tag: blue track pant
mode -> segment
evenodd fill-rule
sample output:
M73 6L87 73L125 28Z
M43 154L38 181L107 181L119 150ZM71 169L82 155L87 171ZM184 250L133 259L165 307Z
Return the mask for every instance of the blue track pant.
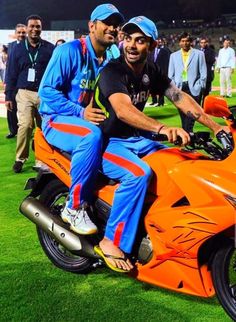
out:
M45 137L48 142L53 145L71 154L71 168L70 173L72 182L69 193L69 199L68 208L76 209L85 202L91 203L92 195L93 197L95 179L99 168L101 164L102 134L98 127L80 118L76 118L75 116L70 116L53 115L49 116L43 117L42 128Z
M141 215L145 197L150 180L152 175L152 171L148 164L144 161L141 158L162 148L166 148L166 146L143 137L132 137L127 139L111 138L105 151L103 157L102 166L102 170L104 174L113 179L119 180L120 184L115 192L112 206L110 216L108 220L105 233L105 237L109 238L117 246L127 253L131 252L135 238L139 221Z

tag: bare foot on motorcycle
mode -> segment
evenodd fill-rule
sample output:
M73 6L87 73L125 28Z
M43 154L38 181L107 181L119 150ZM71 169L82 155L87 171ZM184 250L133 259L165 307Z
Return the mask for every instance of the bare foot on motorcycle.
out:
M104 237L103 239L95 249L95 250L104 260L108 267L112 269L113 270L120 272L129 272L133 267L133 266L130 261L125 255L118 247L114 245L112 241Z

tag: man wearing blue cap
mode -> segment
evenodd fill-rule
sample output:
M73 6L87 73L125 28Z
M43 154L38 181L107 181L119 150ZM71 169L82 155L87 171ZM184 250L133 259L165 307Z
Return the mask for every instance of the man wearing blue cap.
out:
M100 130L96 125L105 119L104 113L101 110L92 108L92 100L96 79L100 71L108 62L112 58L114 58L112 47L116 41L117 29L120 24L124 20L123 16L113 4L102 4L95 8L91 15L89 23L89 34L84 41L80 40L75 40L64 44L56 48L46 70L39 89L39 95L41 100L40 113L42 117L42 129L46 139L51 144L71 154L71 185L69 193L69 198L61 215L62 219L70 224L71 229L80 234L92 234L97 232L97 227L90 219L88 215L90 208L91 200L93 193L93 185L101 159L102 136Z
M155 24L143 15L132 19L121 28L125 33L123 48L124 56L109 63L102 71L98 82L95 88L95 98L94 107L100 107L106 114L107 118L100 124L107 146L103 156L102 169L105 175L120 182L114 196L113 203L104 236L99 245L94 248L96 253L100 255L111 269L120 272L128 272L134 267L125 255L131 253L147 189L152 175L152 171L148 164L141 158L156 151L167 147L146 137L140 130L153 132L167 135L169 141L174 142L180 136L184 145L189 142L189 134L181 128L167 126L145 115L142 111L150 94L161 95L165 94L177 107L211 129L216 133L223 128L209 118L196 102L187 94L178 89L167 76L162 73L157 65L147 62L147 55L154 48L157 37L157 30Z

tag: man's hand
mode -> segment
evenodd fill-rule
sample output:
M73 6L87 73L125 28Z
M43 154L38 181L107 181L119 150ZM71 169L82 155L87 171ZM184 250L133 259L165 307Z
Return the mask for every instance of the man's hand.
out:
M230 133L230 128L227 126L223 126L219 125L218 128L215 129L214 132L215 137L217 134L218 133L221 131L223 131L227 133Z
M5 101L5 105L8 111L12 111L13 109L13 102L11 101Z
M164 126L164 128L163 126L159 132L160 134L164 134L168 137L168 141L172 143L178 140L176 139L179 137L180 137L182 141L182 145L186 145L187 144L190 142L190 137L188 133L184 130L181 128L174 127L170 127Z
M102 110L101 109L93 108L93 98L90 103L87 106L84 111L84 119L96 125L98 125L106 119L106 118Z

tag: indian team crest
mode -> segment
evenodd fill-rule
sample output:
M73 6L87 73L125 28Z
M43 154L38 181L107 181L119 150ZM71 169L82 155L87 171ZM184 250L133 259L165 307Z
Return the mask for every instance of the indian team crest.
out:
M150 81L149 76L146 74L144 74L142 79L142 83L145 85L149 85Z

